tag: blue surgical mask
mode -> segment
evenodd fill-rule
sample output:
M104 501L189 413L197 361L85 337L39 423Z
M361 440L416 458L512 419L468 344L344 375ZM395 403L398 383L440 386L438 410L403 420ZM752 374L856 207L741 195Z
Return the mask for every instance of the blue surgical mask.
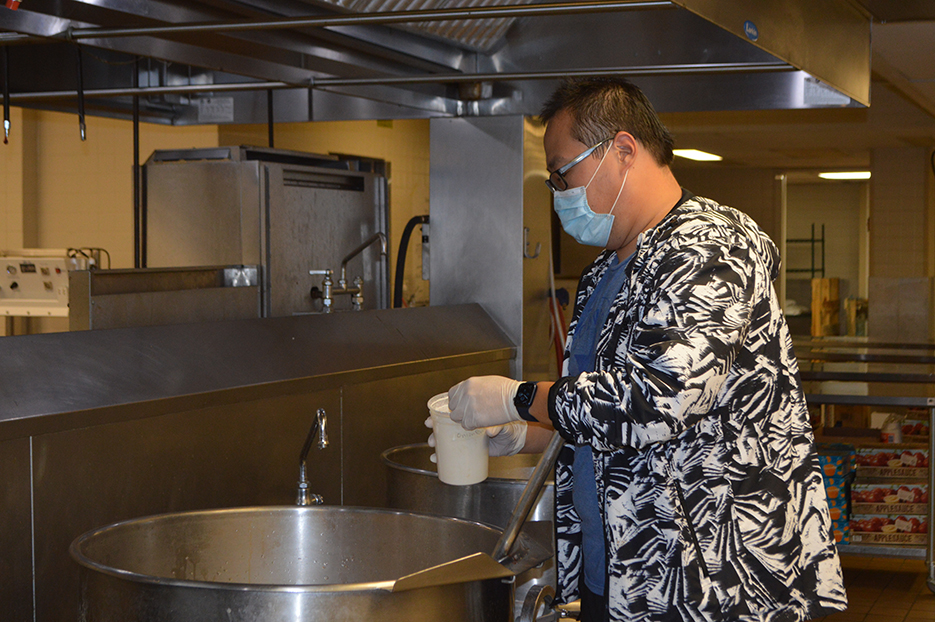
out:
M584 245L606 247L608 242L614 220L613 211L628 177L629 168L626 172L623 182L613 205L608 213L602 214L595 213L588 204L586 191L612 147L607 149L597 168L586 186L581 186L553 193L553 206L562 224L563 229L578 242Z

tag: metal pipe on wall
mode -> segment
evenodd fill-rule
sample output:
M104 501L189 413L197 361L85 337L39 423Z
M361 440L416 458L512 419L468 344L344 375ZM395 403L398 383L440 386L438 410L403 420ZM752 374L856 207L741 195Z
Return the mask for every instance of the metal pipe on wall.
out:
M267 82L120 88L84 90L83 97L115 97L141 95L188 94L214 92L229 92L285 89L404 84L438 84L468 82L562 79L566 77L635 76L752 73L795 71L793 66L780 62L760 63L731 63L652 65L628 67L509 73L439 74L411 76L381 76L369 78L316 78L300 84L293 84L285 82ZM12 94L10 98L12 102L23 102L73 98L78 94L72 90Z
M255 82L246 83L162 86L135 87L83 90L84 97L94 97L147 96L171 94L189 94L211 92L230 92L307 87L308 83L299 85L283 82ZM74 98L78 95L77 91L49 91L27 93L11 94L10 99L12 103Z
M11 127L10 118L10 86L8 48L2 47L2 53L3 75L4 82L3 89L3 130L4 134L3 143L8 144L9 135Z
M83 73L83 67L82 50L81 46L76 46L77 54L77 86L78 108L79 129L80 137L82 141L86 140L85 104L85 97Z
M142 266L141 255L141 228L140 195L141 190L140 177L140 141L139 137L140 109L139 95L133 95L133 209L134 231L134 267L138 269ZM133 84L134 88L139 88L139 56L134 63L134 73Z
M148 268L147 252L148 246L147 242L148 230L148 226L147 222L148 216L148 205L146 195L141 189L146 187L147 175L146 167L141 167L140 183L141 181L140 204L140 268Z
M423 84L473 82L527 80L543 80L562 79L567 77L642 76L693 74L756 73L780 71L795 71L794 67L782 62L768 62L766 63L740 63L657 65L609 68L506 73L450 74L437 74L418 76L387 76L372 78L324 78L312 80L312 87L341 86L357 86L403 84Z
M186 24L154 27L70 29L64 34L67 39L76 40L98 38L147 36L188 33L250 31L295 28L390 24L469 19L501 18L574 14L669 8L677 8L673 2L666 0L624 0L604 2L600 1L527 5L510 5L487 7L355 13L322 17L304 17L273 20Z
M274 146L274 113L273 109L274 99L274 93L272 89L267 89L267 109L268 131L268 147L272 149Z

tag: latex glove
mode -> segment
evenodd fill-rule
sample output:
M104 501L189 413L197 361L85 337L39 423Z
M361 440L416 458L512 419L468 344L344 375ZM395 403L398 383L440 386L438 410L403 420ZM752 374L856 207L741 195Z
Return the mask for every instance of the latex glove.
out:
M525 421L520 421L498 426L489 427L484 430L489 438L488 445L488 454L495 457L515 455L521 451L525 446L527 431L527 425ZM434 431L428 436L428 445L433 448L437 446ZM423 424L428 428L433 429L432 417L428 417ZM433 463L438 463L436 454L432 453L429 460Z
M519 453L524 447L526 442L527 428L527 423L523 421L501 425L486 428L486 433L489 438L488 445L488 452L489 456L510 456Z
M501 376L477 376L468 379L452 387L448 392L450 416L453 421L458 421L467 430L501 425L521 420L513 401L521 382Z
M425 420L424 424L426 427L433 430L430 434L428 438L427 442L430 447L435 448L436 446L436 438L435 440L433 421L431 415ZM430 461L433 463L437 463L437 455L433 452L430 457Z

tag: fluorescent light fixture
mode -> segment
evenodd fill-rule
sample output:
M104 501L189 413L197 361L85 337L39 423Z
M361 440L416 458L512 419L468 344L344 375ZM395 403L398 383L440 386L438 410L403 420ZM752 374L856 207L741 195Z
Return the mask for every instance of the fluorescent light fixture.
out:
M699 161L720 161L723 159L721 156L694 149L674 149L673 151L674 155L688 159Z
M818 173L820 178L832 180L865 180L871 177L871 171L852 171L850 172L830 172Z

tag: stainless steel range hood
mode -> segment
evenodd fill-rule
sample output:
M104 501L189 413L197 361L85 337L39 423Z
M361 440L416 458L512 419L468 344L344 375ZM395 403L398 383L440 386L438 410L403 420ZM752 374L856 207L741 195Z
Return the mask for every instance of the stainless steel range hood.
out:
M267 122L270 100L275 121L333 120L534 114L558 80L567 75L627 75L639 83L661 111L763 109L869 105L870 59L870 16L851 0L759 0L666 0L543 3L518 0L192 0L23 0L18 10L0 9L0 44L8 60L10 101L15 105L65 110L84 108L88 114L129 117L137 94L143 120L177 124Z

